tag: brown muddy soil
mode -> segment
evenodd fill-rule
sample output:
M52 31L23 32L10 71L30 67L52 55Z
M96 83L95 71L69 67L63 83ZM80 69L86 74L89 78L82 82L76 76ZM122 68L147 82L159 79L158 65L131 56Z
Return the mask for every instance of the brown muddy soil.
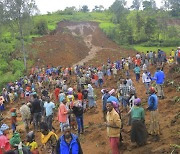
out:
M98 27L98 23L88 22L60 22L56 31L52 35L48 35L35 39L31 47L39 53L33 58L37 59L41 59L35 64L37 65L70 66L72 65L86 63L90 65L91 64L98 66L102 64L102 63L106 63L109 57L112 61L117 60L130 54L131 56L135 52L123 49L116 44L112 41L108 39L105 35ZM160 141L155 142L150 135L148 139L148 144L142 147L132 147L130 140L130 127L126 125L127 119L125 120L124 127L122 133L124 141L124 145L121 150L126 154L158 154L165 153L169 154L173 150L170 145L175 144L180 145L180 140L179 136L180 130L180 122L179 117L180 107L179 103L174 102L173 98L180 95L173 86L167 85L164 88L166 99L159 101L159 117L161 129ZM98 87L95 91L97 96L97 108L87 111L84 116L85 130L85 134L80 136L81 145L85 154L110 154L111 152L109 145L108 139L106 133L106 129L103 122L102 115L101 95L100 90ZM147 96L145 93L145 88L143 84L135 82L135 75L131 71L131 77L134 83L137 90L138 97L142 98L144 108L148 107L147 106ZM119 77L124 75L119 73L116 79L113 78L110 80L105 79L104 88L115 88ZM169 80L173 76L172 73L169 73L169 66L165 66L165 71ZM61 133L58 131L59 125L56 118L54 118L54 122L53 124L57 131L59 137ZM20 130L24 139L25 134L23 128L22 122L19 122L18 130ZM146 120L145 122L148 129L149 127L149 112L146 112ZM40 138L40 134L38 131L36 134L37 141L41 147ZM6 113L7 118L6 121L10 124L9 118L10 113ZM156 69L154 67L149 68L153 74ZM21 104L14 104L18 108ZM173 74L178 76L174 71ZM47 152L41 152L45 154ZM11 107L9 106L7 109ZM179 76L178 79L179 82Z

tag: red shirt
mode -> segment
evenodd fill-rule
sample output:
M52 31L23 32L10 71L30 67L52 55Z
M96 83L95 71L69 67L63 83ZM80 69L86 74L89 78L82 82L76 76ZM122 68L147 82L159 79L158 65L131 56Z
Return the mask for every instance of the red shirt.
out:
M94 79L97 80L98 80L98 77L95 73L94 75Z
M56 99L58 99L58 96L60 92L60 89L58 88L56 88L54 92Z
M83 96L81 92L80 92L76 95L78 95L78 100L82 100L83 98Z

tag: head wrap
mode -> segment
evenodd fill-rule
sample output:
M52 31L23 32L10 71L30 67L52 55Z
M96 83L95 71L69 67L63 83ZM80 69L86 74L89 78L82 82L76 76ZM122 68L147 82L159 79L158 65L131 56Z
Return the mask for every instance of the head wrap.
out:
M10 144L13 146L18 146L19 145L21 141L20 134L16 132L15 132L10 140Z
M88 88L92 88L91 84L88 84Z
M149 89L151 93L155 93L156 91L154 87L150 87L150 89Z
M9 129L9 126L6 124L2 124L0 130L0 131L4 132L5 130Z
M137 105L139 105L141 103L141 99L139 98L138 98L134 100L134 104Z

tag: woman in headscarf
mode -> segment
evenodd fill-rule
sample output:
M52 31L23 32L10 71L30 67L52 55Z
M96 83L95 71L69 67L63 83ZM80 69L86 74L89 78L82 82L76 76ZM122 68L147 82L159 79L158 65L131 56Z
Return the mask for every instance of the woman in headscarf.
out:
M144 113L144 109L140 106L141 102L141 100L142 99L138 98L134 100L134 106L131 111L130 114L131 112L131 123L132 121L131 126L131 142L136 142L137 144L137 145L141 146L146 144L147 138L147 131L145 125Z
M10 140L10 142L12 150L8 151L9 153L12 152L13 153L14 152L15 154L19 153L17 154L31 154L31 153L30 149L23 144L21 140L20 135L19 133L15 132Z
M91 85L92 84L88 84L88 104L89 108L91 108L95 106L96 104L94 97L94 90Z
M11 149L10 145L9 140L7 137L8 132L9 130L9 126L5 124L2 124L0 128L0 154L2 154L7 151Z

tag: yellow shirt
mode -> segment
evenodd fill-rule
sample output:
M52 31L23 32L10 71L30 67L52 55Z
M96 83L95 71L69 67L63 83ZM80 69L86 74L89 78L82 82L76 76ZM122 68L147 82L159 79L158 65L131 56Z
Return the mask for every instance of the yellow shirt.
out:
M173 60L175 59L171 58L169 60L168 58L168 63L171 64L175 61Z
M171 56L174 57L175 57L175 51L171 51Z
M107 123L112 126L117 127L119 128L117 128L107 127L107 133L108 137L120 137L120 134L121 122L119 114L116 112L114 108L113 109L112 111L107 113Z
M38 146L37 142L33 141L34 142L29 143L31 142L29 142L25 145L31 148L30 149L31 152L38 148Z

